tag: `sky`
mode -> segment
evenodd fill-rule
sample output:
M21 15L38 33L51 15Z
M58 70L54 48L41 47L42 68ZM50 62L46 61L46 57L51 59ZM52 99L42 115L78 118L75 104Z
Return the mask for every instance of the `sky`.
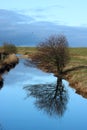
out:
M84 25L86 28L87 24L87 0L0 0L0 10L2 9L6 11L10 11L11 14L11 11L15 12L16 14L20 14L26 17L30 17L31 18L30 22L41 21L45 21L54 23L60 25L75 26L79 26L83 27ZM25 20L24 20L21 22L29 22Z
M87 0L0 0L0 45L2 45L4 41L5 42L11 42L17 45L35 45L43 40L50 35L55 34L64 34L69 40L70 46L86 46L87 48L87 42L86 44L87 38Z

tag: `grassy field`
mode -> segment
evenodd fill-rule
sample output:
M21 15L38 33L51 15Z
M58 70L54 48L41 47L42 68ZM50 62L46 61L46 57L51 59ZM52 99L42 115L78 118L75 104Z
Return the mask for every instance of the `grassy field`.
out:
M80 65L87 65L87 48L69 48L70 52L70 61L68 65L66 66L69 68ZM17 47L17 50L18 54L29 55L35 54L36 50L37 51L35 47Z
M70 48L70 61L69 65L71 66L82 65L87 65L87 48Z
M87 48L69 48L70 52L70 55L73 56L87 56ZM32 52L31 53L36 51L36 48L34 47L17 47L18 53L23 54L28 53Z
M27 54L28 55L36 52L36 48L34 47L17 47L17 50L18 54L22 54L26 55Z

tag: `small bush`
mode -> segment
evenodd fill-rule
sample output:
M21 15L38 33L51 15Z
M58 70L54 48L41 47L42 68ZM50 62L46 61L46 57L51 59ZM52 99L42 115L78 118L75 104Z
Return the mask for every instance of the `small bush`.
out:
M3 46L3 51L4 49L5 53L10 54L15 53L16 54L17 53L17 49L15 45L10 43L4 43Z

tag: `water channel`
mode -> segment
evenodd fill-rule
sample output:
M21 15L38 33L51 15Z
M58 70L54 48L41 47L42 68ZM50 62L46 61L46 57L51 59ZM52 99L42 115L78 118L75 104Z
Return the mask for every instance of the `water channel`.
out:
M0 130L51 130L87 130L87 123L86 125L87 119L87 99L86 99L79 95L75 93L75 90L70 87L68 82L64 80L62 80L63 84L63 88L61 92L61 93L55 88L57 80L54 76L54 75L50 73L46 73L40 70L33 66L28 67L24 64L26 60L22 59L21 59L18 65L13 69L12 69L7 73L3 75L4 83L3 81L3 86L0 90Z

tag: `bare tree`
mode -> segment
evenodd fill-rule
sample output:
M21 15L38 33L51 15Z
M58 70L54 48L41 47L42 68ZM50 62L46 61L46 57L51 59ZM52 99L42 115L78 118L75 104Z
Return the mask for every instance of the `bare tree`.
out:
M16 53L15 54L17 53L17 49L15 45L14 44L5 42L2 47L4 51L8 54Z
M37 64L37 66L41 67L43 69L47 70L49 72L57 72L57 74L58 76L62 74L64 68L69 60L69 55L68 42L65 36L63 35L56 35L58 36L54 36L48 37L50 38L41 43L37 46L37 53L34 53L36 54L32 56L32 61Z

